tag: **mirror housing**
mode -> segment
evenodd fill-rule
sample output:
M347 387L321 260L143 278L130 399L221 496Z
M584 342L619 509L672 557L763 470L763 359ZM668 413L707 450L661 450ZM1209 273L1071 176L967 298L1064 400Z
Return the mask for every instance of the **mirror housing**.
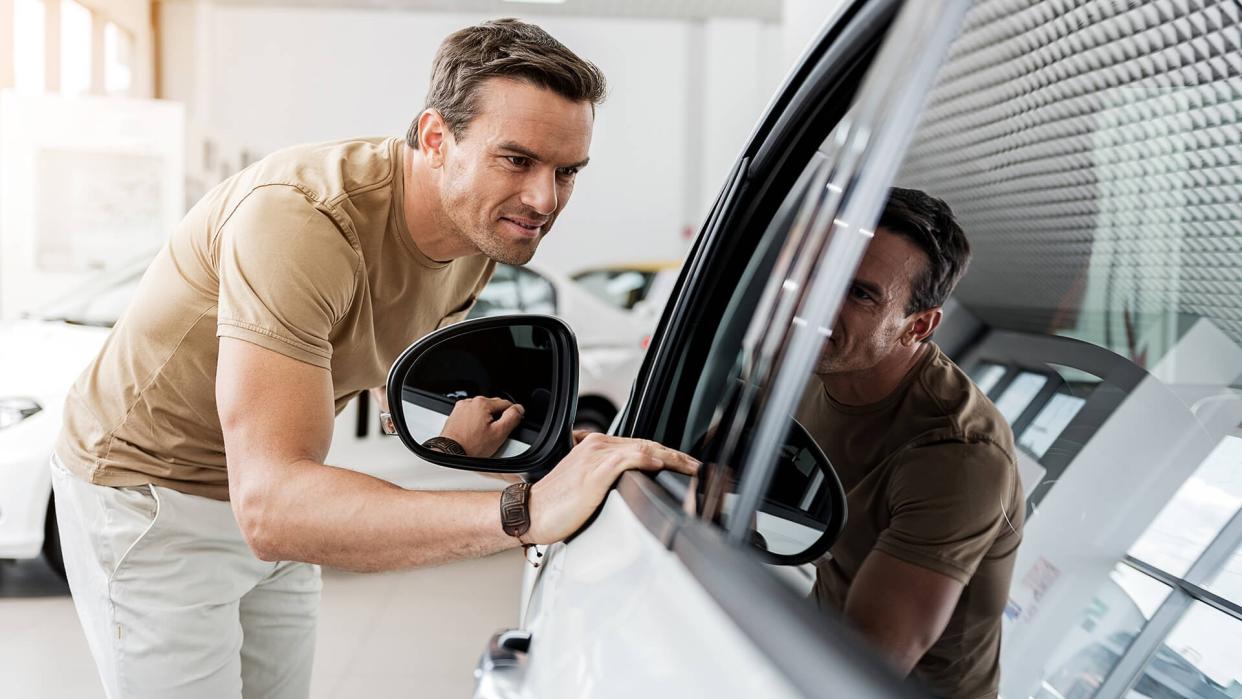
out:
M575 337L567 324L555 317L523 314L489 317L461 322L426 335L406 349L391 366L386 387L389 409L380 419L417 457L434 464L464 470L520 475L532 481L546 473L573 448L572 425L578 394L578 351ZM499 397L524 405L526 414L494 457L461 456L425 448L421 442L440 433L435 421L440 415L446 420L459 400L478 396Z

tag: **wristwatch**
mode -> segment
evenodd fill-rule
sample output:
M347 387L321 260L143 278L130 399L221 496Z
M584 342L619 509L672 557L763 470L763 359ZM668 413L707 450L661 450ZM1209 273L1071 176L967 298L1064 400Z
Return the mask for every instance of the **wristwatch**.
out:
M505 488L501 495L500 506L501 524L505 533L521 541L521 536L527 533L530 527L529 498L531 484L526 481L512 484Z
M460 443L450 438L440 436L431 438L422 443L422 447L432 450L452 455L461 456L467 456L466 452Z
M507 486L502 493L500 501L500 513L502 527L505 533L517 539L521 543L528 562L535 568L541 567L538 559L543 555L534 543L527 543L522 541L521 537L529 531L530 526L529 499L531 484L527 482L520 482ZM534 547L536 554L536 560L530 560L529 551Z

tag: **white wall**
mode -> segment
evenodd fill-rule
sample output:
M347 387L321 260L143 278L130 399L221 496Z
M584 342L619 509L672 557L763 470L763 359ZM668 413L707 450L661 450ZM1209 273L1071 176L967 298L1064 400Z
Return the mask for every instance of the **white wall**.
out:
M573 49L599 65L610 82L610 97L598 112L591 166L580 176L575 196L536 259L568 271L601 262L682 257L689 244L682 231L697 228L781 76L779 26L757 20L706 20L592 18L527 15ZM223 146L228 171L240 166L235 154L242 148L261 154L294 143L368 135L403 134L411 118L422 108L432 56L444 35L487 18L483 15L402 11L216 5L204 3L164 3L162 26L164 46L162 96L187 102L192 146L189 161L201 160L201 145L194 144L196 134ZM202 176L208 186L221 175L220 168Z

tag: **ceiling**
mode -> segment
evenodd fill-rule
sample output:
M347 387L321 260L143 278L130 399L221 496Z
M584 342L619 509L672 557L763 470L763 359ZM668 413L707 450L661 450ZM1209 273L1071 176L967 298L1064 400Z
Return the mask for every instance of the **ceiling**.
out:
M242 6L276 6L478 13L502 16L525 16L548 15L627 18L699 19L720 18L747 18L772 21L781 20L782 0L566 0L562 3L514 2L503 0L211 0L214 4Z

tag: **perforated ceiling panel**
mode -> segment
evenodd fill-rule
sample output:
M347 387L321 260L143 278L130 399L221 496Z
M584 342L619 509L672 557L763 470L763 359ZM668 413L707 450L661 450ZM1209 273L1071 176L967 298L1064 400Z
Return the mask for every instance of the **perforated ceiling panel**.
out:
M941 74L898 182L943 197L957 213L975 249L974 261L957 298L993 326L1041 332L1065 332L1115 346L1118 328L1132 329L1154 318L1197 316L1211 319L1242 345L1242 14L1238 0L1105 0L980 0L972 10Z

